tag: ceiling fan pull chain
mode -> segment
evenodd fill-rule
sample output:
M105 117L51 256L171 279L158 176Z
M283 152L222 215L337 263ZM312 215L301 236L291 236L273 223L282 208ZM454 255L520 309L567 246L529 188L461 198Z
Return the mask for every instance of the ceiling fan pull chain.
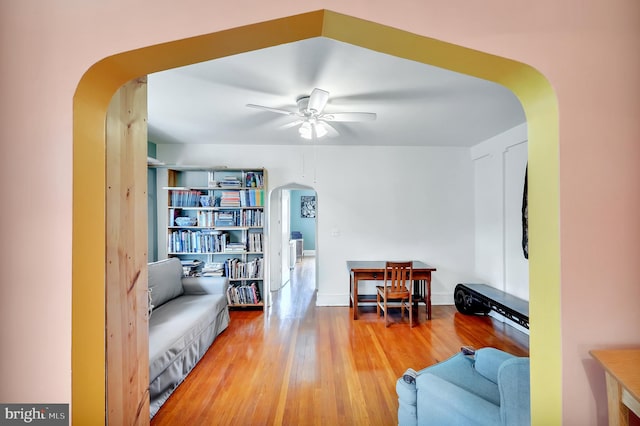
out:
M317 164L317 146L315 143L313 147L314 153L314 167L313 178L313 182L314 184L318 182L316 182Z

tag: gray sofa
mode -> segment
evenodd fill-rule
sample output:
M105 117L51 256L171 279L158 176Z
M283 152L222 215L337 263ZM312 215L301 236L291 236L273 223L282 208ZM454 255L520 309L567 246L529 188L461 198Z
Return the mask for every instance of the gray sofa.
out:
M160 407L199 361L215 339L229 325L229 315L226 294L228 279L223 277L182 277L182 267L178 258L172 258L148 264L150 299L149 338L149 374L150 416L154 416Z

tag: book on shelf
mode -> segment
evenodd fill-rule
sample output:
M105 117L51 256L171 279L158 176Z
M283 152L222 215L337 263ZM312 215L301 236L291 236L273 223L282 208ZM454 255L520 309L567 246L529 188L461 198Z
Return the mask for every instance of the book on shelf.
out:
M240 197L241 207L262 207L264 204L263 190L259 189L250 189L239 191Z
M260 188L264 186L264 176L262 172L247 172L245 176L245 187L249 188L256 187Z
M259 286L257 282L253 282L250 284L232 284L227 289L227 300L230 305L257 304L262 302Z
M205 210L201 211L198 211L196 216L197 222L197 226L202 227L210 227L214 226L214 212L210 210L204 211Z
M248 233L248 252L263 252L263 233L259 231L253 231L253 230Z
M200 191L183 189L179 190L175 189L170 191L171 195L170 196L171 206L176 207L197 207L199 202L200 196L201 195Z
M228 233L217 230L199 230L195 231L189 230L178 230L170 233L168 237L168 246L167 248L169 253L219 253L225 251L228 239Z
M243 263L240 259L227 259L225 262L225 274L230 280L237 279L262 279L264 271L264 258L259 257Z

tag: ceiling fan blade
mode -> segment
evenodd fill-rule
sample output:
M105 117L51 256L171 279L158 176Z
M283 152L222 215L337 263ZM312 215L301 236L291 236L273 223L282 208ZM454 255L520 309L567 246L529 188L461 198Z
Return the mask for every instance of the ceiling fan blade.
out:
M247 107L255 108L286 115L297 115L297 112L287 110L283 109L264 106L260 105L252 104L246 104Z
M324 126L328 133L326 134L330 137L336 137L340 135L340 133L332 126L327 122L323 121L319 121L319 125L320 123L323 127Z
M322 119L327 121L344 122L375 121L377 117L377 113L361 112L346 112L342 113L330 113L322 115Z
M285 124L279 127L279 129L286 129L294 127L299 125L303 123L305 121L303 120L295 120L295 121Z
M328 102L329 94L328 92L321 89L315 88L312 92L310 96L308 104L307 109L316 111L317 113L321 113Z

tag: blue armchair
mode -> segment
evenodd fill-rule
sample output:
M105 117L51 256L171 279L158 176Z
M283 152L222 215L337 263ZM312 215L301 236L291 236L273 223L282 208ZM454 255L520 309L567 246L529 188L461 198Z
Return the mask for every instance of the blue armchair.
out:
M399 403L398 420L399 426L420 425L433 425L437 426L450 425L503 425L514 426L530 424L530 390L529 357L517 357L494 348L483 348L476 351L474 356L459 353L444 361L419 371L414 381L407 382L403 377L397 380L396 387Z

